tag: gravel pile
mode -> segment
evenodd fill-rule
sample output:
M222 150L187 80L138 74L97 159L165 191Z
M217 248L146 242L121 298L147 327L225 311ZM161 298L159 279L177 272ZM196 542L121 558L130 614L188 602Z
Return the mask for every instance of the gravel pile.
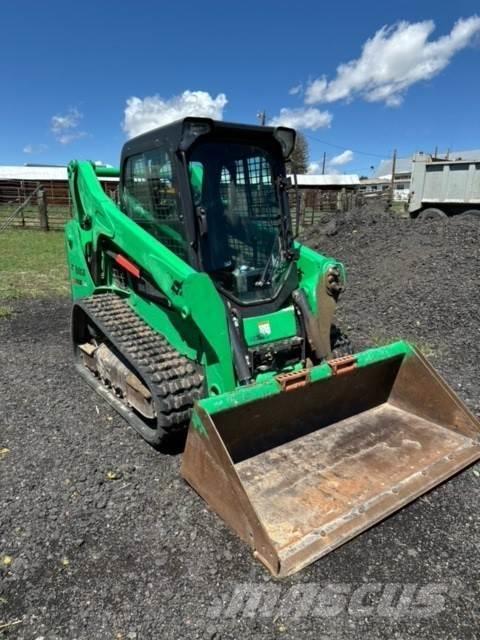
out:
M249 551L179 478L179 455L161 455L146 444L74 373L69 346L69 302L57 299L17 303L15 315L0 322L0 637L45 640L123 640L197 638L370 638L474 638L478 627L479 524L478 511L480 473L476 465L292 578L276 583L251 557ZM359 348L403 337L416 342L475 413L480 414L479 360L479 227L453 220L444 227L358 211L307 231L306 243L345 262L350 280L339 309L340 322ZM256 594L263 591L265 608L241 607L234 593ZM433 609L419 607L421 588L433 593Z
M388 213L371 213L361 210L339 216L326 216L322 223L305 231L302 240L316 250L336 257L345 264L347 273L347 287L340 301L338 312L339 322L351 337L357 348L363 348L398 338L404 338L418 345L473 410L480 414L480 390L478 372L480 361L480 225L474 220L454 218L445 222L423 222L407 219Z

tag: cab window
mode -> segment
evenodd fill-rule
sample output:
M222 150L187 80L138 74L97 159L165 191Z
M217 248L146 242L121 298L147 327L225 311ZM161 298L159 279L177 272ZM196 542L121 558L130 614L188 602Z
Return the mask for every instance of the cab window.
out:
M126 160L121 202L123 211L133 220L142 227L183 260L187 260L187 244L185 238L185 229L183 217L179 204L173 165L169 153L165 150L161 148L132 156Z

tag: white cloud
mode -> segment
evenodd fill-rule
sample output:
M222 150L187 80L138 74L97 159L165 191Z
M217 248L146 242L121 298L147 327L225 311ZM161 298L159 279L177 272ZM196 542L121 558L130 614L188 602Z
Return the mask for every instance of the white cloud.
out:
M307 174L317 174L317 175L322 173L323 165L323 161L314 161L308 165ZM328 163L324 171L328 175L339 175L340 171L335 168L330 166Z
M320 162L313 162L308 165L307 172L309 174L317 174L321 173L321 166L322 166Z
M288 93L291 95L297 95L301 93L303 89L303 85L302 83L298 83L300 84L294 86L290 88Z
M336 78L329 80L323 75L308 85L305 94L305 104L329 103L344 99L349 100L359 96L370 102L384 102L389 106L398 106L402 101L406 90L415 83L432 78L439 73L448 65L455 54L469 45L480 32L480 17L476 15L466 19L459 19L454 25L450 33L435 40L427 40L436 27L433 20L411 23L403 21L391 27L384 26L363 45L361 56L357 59L338 66Z
M88 134L84 131L72 131L74 132L67 133L57 136L57 141L61 144L65 145L69 144L74 141L83 138Z
M332 158L329 162L329 165L336 166L341 166L350 163L354 157L354 153L350 150L345 150L345 151Z
M56 115L52 117L51 122L51 128L54 133L59 133L65 130L75 128L78 126L83 116L76 108L72 108L64 115Z
M346 150L339 154L328 160L325 170L327 174L332 175L336 175L340 173L337 167L340 167L349 163L354 159L354 152L350 150ZM320 174L322 170L323 166L323 161L318 160L310 163L308 167L307 173L312 174Z
M331 113L327 111L321 111L317 108L309 107L307 108L296 108L292 109L286 108L281 108L279 115L270 120L269 125L274 126L286 126L294 128L316 130L323 127L329 127L333 117Z
M221 120L223 116L223 111L228 101L224 93L220 93L214 99L208 92L186 90L180 95L165 99L157 95L153 96L148 96L143 99L132 97L128 99L124 113L123 129L129 137L133 137L144 132L169 123L181 118L189 116L200 116Z
M94 163L97 166L101 167L105 167L109 168L113 167L113 165L106 163L101 160L95 160Z
M75 108L70 108L65 115L57 114L51 118L51 130L58 142L64 145L68 144L87 135L85 131L78 130L79 124L84 115Z
M47 150L47 148L48 148L46 144L28 144L23 148L23 152L27 154L39 154Z

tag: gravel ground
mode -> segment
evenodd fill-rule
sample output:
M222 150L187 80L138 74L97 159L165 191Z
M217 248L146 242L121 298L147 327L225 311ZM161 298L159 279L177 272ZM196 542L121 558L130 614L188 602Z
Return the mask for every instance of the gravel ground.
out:
M74 372L70 355L67 300L17 302L15 315L0 321L0 635L33 639L122 640L185 638L369 638L478 638L479 596L479 465L469 469L290 579L275 582L252 558L248 550L180 479L178 455L161 455L141 440ZM309 244L346 262L350 282L338 315L359 348L401 337L415 340L473 411L480 415L479 347L479 226L452 221L444 227L361 213L325 223L307 233ZM255 596L263 593L263 608L255 608ZM252 597L243 607L241 593Z

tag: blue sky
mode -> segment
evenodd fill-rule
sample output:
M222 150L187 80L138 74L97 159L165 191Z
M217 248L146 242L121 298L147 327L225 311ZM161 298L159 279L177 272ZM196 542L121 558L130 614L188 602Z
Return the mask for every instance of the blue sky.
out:
M463 0L450 3L427 0L359 3L286 2L269 0L235 3L206 0L199 2L92 2L72 3L54 0L42 2L20 1L1 4L0 66L2 89L0 128L0 164L64 163L73 158L84 158L116 164L126 136L191 109L233 121L256 122L256 114L265 108L269 121L300 124L309 139L312 163L320 160L325 150L329 167L334 171L368 173L369 167L390 156L394 146L402 156L418 150L480 148L480 23L478 2ZM339 72L337 66L351 62Z

